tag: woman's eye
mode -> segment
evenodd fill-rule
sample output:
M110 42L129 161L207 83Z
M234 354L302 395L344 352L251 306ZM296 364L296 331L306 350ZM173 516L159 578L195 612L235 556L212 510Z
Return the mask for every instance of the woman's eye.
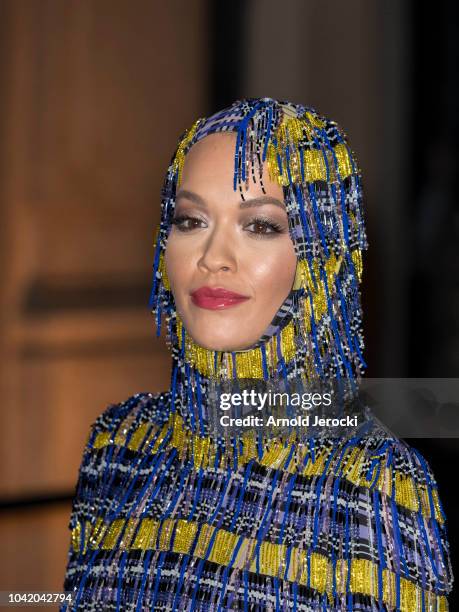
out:
M172 223L174 225L181 231L188 231L202 227L203 220L197 217L193 217L188 215L181 215L173 218Z
M282 233L282 227L278 224L274 222L262 219L255 219L245 227L252 233L258 235L264 235Z

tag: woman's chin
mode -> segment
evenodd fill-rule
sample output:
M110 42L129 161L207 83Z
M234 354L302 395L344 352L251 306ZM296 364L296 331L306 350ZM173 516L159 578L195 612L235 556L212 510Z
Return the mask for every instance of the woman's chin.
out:
M219 335L205 333L201 334L197 331L194 335L190 330L190 334L196 344L203 348L213 351L222 351L227 352L245 350L251 347L257 340L257 338L248 340L241 336L241 331L240 328L236 330L225 329L225 334Z

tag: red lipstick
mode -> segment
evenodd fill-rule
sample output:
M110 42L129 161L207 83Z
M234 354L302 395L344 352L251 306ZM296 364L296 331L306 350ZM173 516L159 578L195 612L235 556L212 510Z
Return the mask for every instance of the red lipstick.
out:
M237 293L223 288L218 287L214 288L203 286L191 293L192 302L199 307L212 310L223 309L239 304L244 301L250 299L249 297Z

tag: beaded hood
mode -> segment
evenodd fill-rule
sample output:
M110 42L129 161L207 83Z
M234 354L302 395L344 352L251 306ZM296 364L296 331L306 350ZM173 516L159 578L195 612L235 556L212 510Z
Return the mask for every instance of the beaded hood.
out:
M349 147L346 136L337 123L320 115L312 108L267 98L241 100L206 119L199 119L181 137L166 174L162 195L161 219L156 237L152 289L150 305L156 319L158 336L165 324L167 340L172 350L172 409L180 412L188 425L197 433L207 434L210 410L211 386L234 380L266 381L279 386L293 379L307 385L315 381L324 384L343 381L348 389L354 389L366 365L362 353L364 344L361 326L362 319L359 286L362 274L362 252L367 246L362 207L361 175L354 154ZM250 182L259 182L263 190L263 165L265 161L270 177L282 186L291 237L297 258L296 276L292 289L262 337L249 349L236 351L212 351L198 345L191 336L177 313L164 262L164 255L175 206L175 198L186 156L191 147L209 134L229 131L236 132L233 189L239 191L242 200Z

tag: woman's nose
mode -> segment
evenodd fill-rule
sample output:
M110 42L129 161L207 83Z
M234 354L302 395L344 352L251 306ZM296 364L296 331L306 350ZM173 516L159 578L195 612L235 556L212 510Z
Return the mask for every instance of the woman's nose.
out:
M234 250L235 244L235 240L229 236L227 231L223 228L216 227L208 235L202 246L202 254L198 261L198 266L210 272L227 271L236 271L236 259Z

